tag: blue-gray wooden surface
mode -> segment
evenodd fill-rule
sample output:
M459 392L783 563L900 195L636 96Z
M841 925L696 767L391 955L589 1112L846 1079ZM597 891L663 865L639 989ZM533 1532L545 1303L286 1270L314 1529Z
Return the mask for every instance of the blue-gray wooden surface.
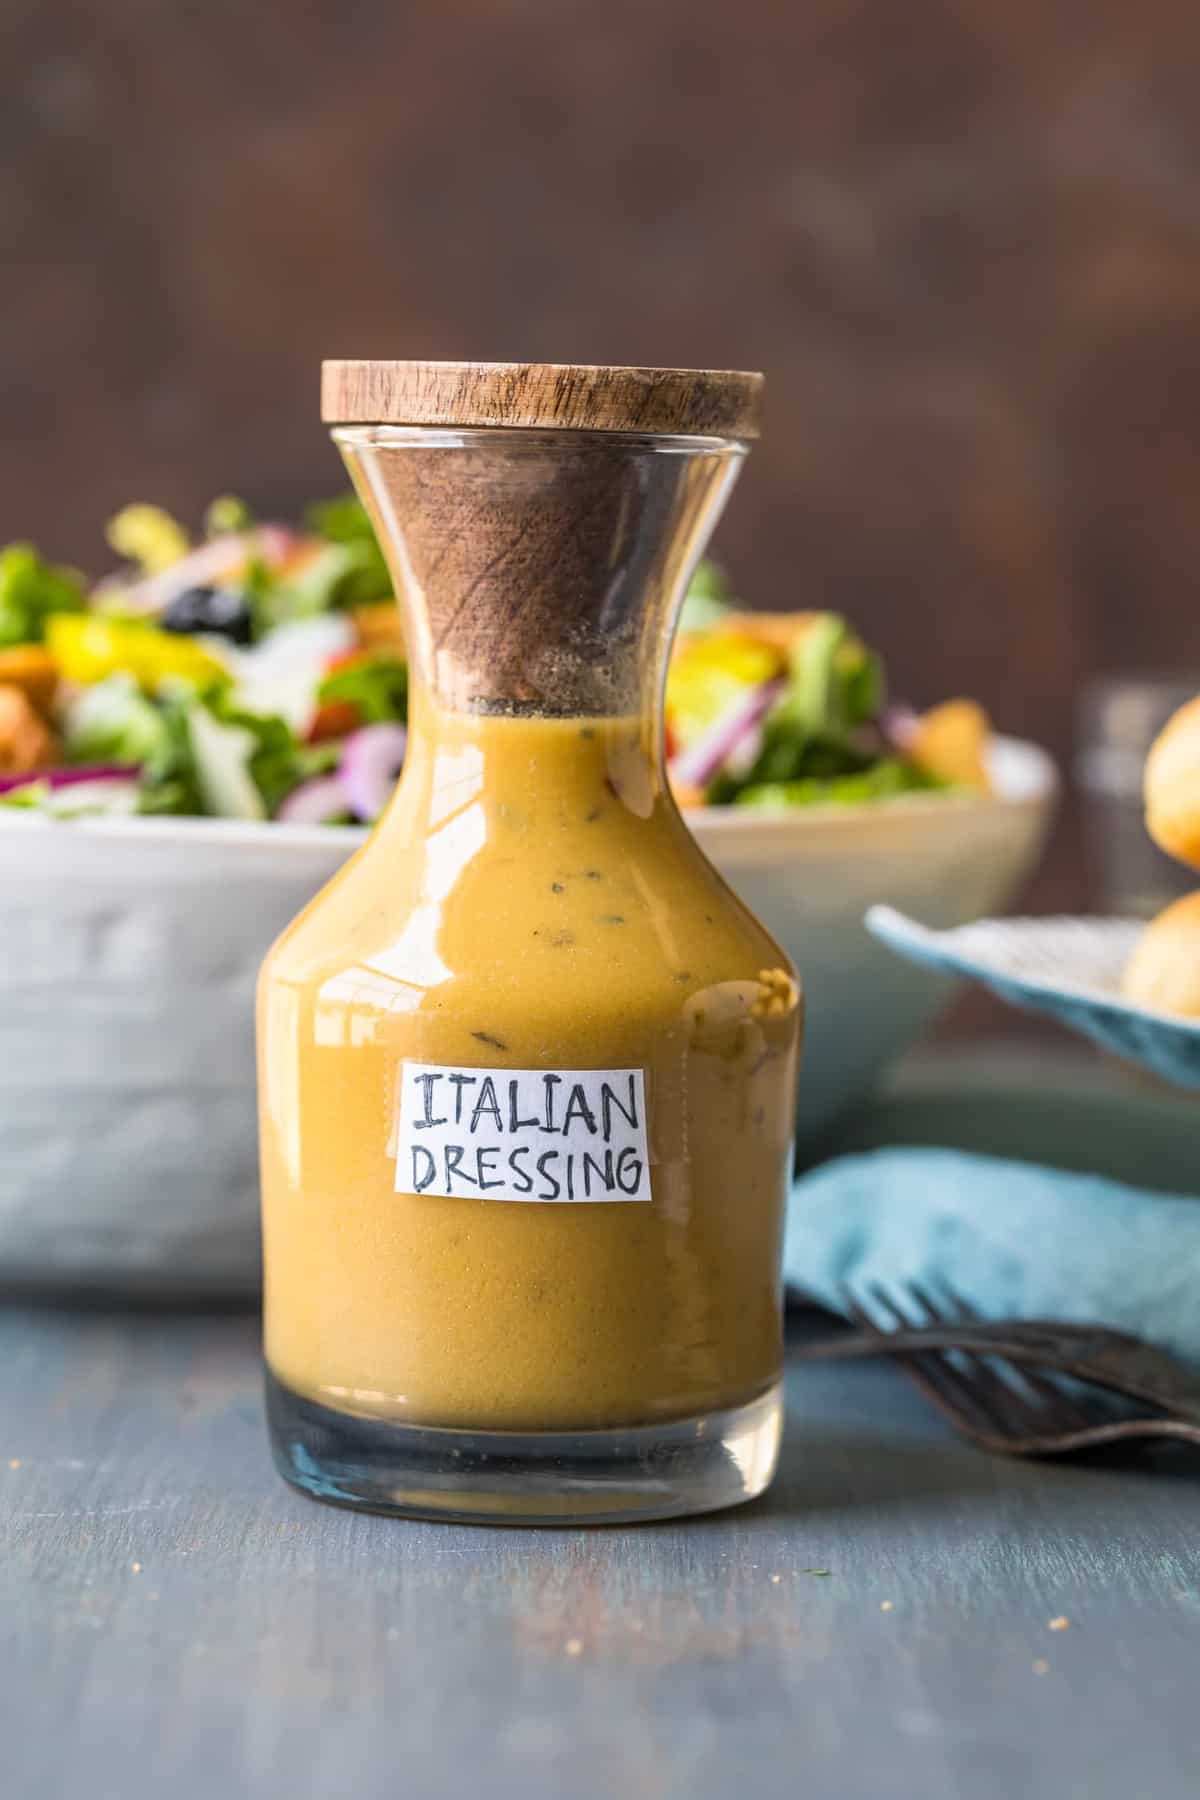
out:
M1193 1800L1200 1791L1200 1482L1194 1462L1130 1469L1043 1468L990 1460L957 1443L890 1368L793 1368L782 1474L764 1502L714 1519L639 1529L529 1531L404 1524L321 1508L286 1489L269 1467L260 1416L256 1326L245 1318L136 1317L12 1308L0 1315L0 1791L15 1800L87 1794L95 1800L309 1800L485 1794L524 1800L760 1796L765 1800Z

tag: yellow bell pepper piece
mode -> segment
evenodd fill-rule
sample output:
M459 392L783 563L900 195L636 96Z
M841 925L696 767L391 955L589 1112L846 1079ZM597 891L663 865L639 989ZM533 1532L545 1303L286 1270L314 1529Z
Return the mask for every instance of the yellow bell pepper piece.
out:
M676 743L686 745L705 732L742 693L780 674L786 665L782 650L747 634L721 631L686 638L679 643L669 670L666 695L667 718Z
M227 676L226 667L201 644L186 635L164 632L148 624L87 614L53 614L46 623L46 646L64 678L79 685L92 685L117 672L131 673L143 688L152 692L166 679L179 678L202 686Z
M107 539L114 552L140 565L145 574L150 575L164 570L182 558L190 549L190 540L180 525L163 509L148 504L135 504L126 507L109 522L106 532Z

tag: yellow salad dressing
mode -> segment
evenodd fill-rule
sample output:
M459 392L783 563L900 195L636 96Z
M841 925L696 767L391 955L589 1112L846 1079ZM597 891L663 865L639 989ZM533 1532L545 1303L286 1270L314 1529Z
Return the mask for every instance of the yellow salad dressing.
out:
M260 988L267 1362L292 1392L354 1414L469 1428L595 1427L691 1416L753 1397L776 1379L780 1356L779 1249L792 1127L799 1020L796 984L780 950L701 858L665 790L641 720L492 716L439 710L417 693L411 754L397 795L374 840L275 945ZM449 1184L443 1152L432 1185L457 1192L397 1191L397 1180L426 1179L430 1158L398 1164L404 1064L449 1072L413 1089L417 1114L458 1126ZM645 1131L649 1200L627 1198L639 1162L630 1114ZM561 1073L549 1093L511 1085L509 1071ZM623 1071L604 1087L572 1081L578 1071ZM613 1173L606 1156L623 1133L625 1160Z

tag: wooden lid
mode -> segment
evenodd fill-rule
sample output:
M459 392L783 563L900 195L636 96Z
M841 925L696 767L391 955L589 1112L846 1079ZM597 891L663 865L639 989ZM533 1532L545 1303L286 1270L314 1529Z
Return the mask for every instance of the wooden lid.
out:
M516 428L666 435L757 438L763 375L752 372L523 363L332 360L322 364L322 419L331 424L380 424Z

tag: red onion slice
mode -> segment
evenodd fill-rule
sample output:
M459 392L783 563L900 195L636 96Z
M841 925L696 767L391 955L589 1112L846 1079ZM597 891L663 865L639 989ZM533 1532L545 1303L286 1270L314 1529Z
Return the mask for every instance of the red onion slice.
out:
M673 759L671 769L672 779L681 786L703 789L748 739L752 738L787 684L785 678L775 678L751 689L741 697L692 745Z
M278 821L295 824L327 824L343 820L350 809L350 802L339 778L335 773L311 778L298 784L279 805L275 816Z
M140 770L136 767L112 764L85 765L81 764L0 776L0 793L8 793L26 786L42 784L52 789L66 788L85 782L102 781L136 785L140 778Z
M886 708L879 721L882 733L889 746L903 754L907 752L915 739L920 723L918 714L907 706L895 705Z
M407 740L406 727L390 722L361 728L346 740L341 757L338 776L346 800L357 817L368 823L377 818L388 801L403 763Z

